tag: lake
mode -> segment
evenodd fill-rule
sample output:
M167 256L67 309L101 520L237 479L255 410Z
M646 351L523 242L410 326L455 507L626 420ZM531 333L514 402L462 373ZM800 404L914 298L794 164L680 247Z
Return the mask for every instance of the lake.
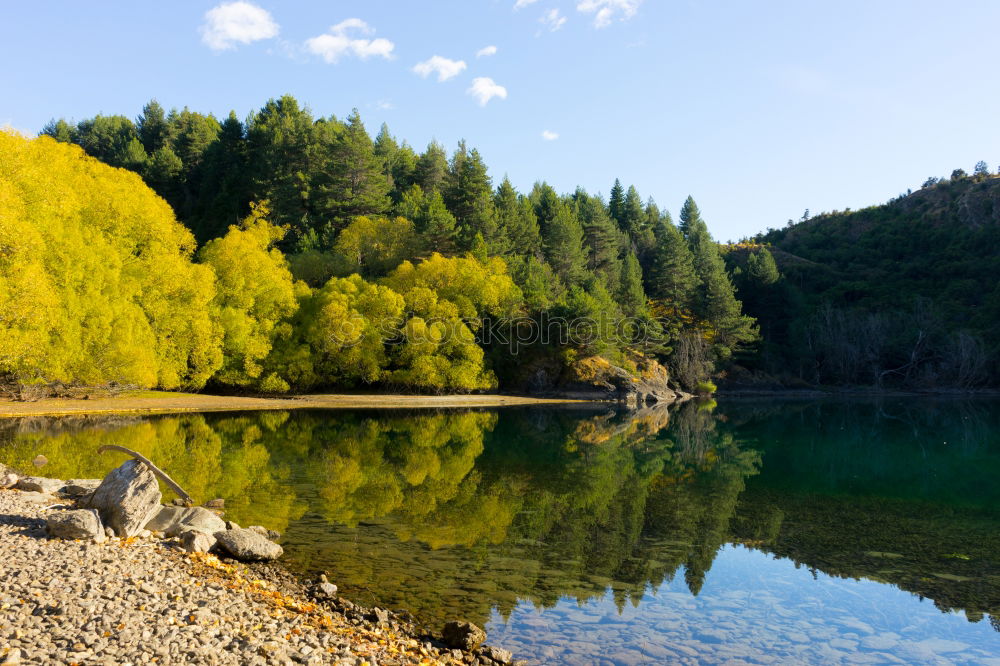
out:
M486 627L492 643L536 662L576 664L735 663L1000 664L1000 401L910 398L877 400L730 400L634 411L603 407L428 411L306 411L100 418L41 418L0 421L0 461L28 469L38 453L50 460L37 473L62 478L99 477L125 459L120 453L94 454L100 444L117 444L142 452L167 471L197 500L225 497L228 517L244 525L259 524L281 531L288 566L307 574L325 572L345 596L364 604L409 610L430 626L463 618Z

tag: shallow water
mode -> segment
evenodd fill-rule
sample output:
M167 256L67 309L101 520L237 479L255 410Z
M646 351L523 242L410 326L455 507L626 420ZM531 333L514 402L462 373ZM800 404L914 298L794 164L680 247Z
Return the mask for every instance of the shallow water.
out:
M120 454L93 455L99 444L114 443L138 450L162 466L196 499L226 498L228 516L242 524L261 524L283 531L288 564L306 573L326 571L346 595L365 603L410 610L430 625L462 617L486 626L491 642L543 663L965 663L1000 663L1000 401L911 399L904 401L737 401L638 411L526 408L494 411L352 412L280 412L245 414L190 414L140 419L40 419L0 422L0 460L25 468L39 452L51 461L38 473L62 478L99 476L122 461Z

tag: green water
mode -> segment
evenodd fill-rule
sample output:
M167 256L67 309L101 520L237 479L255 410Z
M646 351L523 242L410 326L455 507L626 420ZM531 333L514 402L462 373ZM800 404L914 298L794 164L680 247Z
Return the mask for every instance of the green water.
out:
M226 498L228 518L281 530L289 565L306 573L325 571L348 596L364 603L409 610L430 625L461 617L488 627L492 642L544 663L621 664L690 661L694 663L1000 663L1000 401L911 399L876 401L733 401L631 412L600 409L528 409L416 412L330 411L182 415L139 419L41 419L0 422L0 461L24 468L41 452L51 461L39 473L63 478L100 476L123 459L119 454L94 455L97 447L108 442L139 450L166 469L196 499Z

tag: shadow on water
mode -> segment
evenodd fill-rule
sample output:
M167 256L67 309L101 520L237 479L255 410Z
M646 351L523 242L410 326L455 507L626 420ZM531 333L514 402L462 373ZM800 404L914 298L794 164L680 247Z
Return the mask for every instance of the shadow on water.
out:
M38 473L65 478L98 477L122 460L114 454L94 455L98 445L112 443L137 450L163 466L196 499L226 498L229 516L242 524L262 524L282 531L290 565L304 572L327 571L349 597L411 611L430 623L460 617L486 624L494 612L505 618L525 601L543 609L570 597L582 604L610 594L619 610L638 606L648 592L680 576L691 594L699 594L723 545L739 544L833 576L881 581L933 601L942 611L961 610L974 623L1000 614L1000 403L924 400L795 403L735 401L718 408L696 404L631 412L527 408L492 411L190 414L139 419L36 419L0 423L0 461L28 469L38 453L51 461Z

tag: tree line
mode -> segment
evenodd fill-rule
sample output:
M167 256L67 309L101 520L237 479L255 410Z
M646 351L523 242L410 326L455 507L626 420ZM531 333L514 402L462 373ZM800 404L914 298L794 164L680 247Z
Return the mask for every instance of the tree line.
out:
M25 280L5 253L0 278L16 283L0 299L29 302L42 285L50 285L51 310L67 327L40 320L36 313L1 320L10 330L0 372L21 381L124 382L146 386L199 388L207 383L267 392L373 384L431 391L526 387L542 375L551 387L581 359L597 355L634 372L642 359L660 359L684 388L694 388L756 340L756 323L744 314L723 257L693 199L685 200L677 226L667 212L616 180L607 200L581 189L562 195L542 181L523 194L506 179L495 185L479 152L461 141L451 155L434 141L420 154L384 127L372 140L356 110L345 119L317 118L289 95L269 102L242 122L233 112L224 121L186 109L167 112L152 100L135 121L123 116L98 116L73 124L52 120L35 141L4 134L7 196L0 203L17 211L0 219L13 238L27 225L39 239L27 248L22 237L12 240L42 280ZM486 320L544 319L632 322L581 341L527 345L517 353L477 337ZM90 338L95 328L159 337L159 343ZM134 319L129 328L114 324L115 307ZM193 332L159 331L173 317ZM61 205L39 205L57 191L66 195ZM172 278L185 297L163 291ZM164 300L154 309L144 301L157 295ZM148 272L124 270L138 260ZM73 364L54 360L72 352Z

